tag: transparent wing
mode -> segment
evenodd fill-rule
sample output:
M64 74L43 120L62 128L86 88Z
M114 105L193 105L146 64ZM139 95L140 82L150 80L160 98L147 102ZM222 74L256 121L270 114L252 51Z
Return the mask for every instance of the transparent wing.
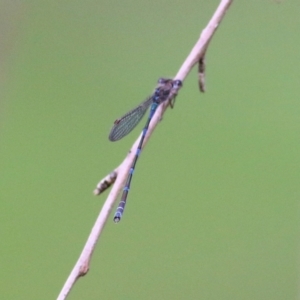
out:
M142 118L152 102L152 96L150 96L144 101L135 108L130 111L115 121L109 135L109 140L112 141L116 141L122 138L132 131L136 126Z

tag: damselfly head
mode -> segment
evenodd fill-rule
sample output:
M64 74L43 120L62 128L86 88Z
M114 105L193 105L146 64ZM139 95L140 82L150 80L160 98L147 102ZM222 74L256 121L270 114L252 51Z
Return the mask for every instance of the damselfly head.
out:
M158 88L161 87L167 87L167 85L172 85L170 86L168 87L171 88L171 87L178 90L178 89L182 87L182 81L180 80L174 80L167 78L159 78L158 81Z

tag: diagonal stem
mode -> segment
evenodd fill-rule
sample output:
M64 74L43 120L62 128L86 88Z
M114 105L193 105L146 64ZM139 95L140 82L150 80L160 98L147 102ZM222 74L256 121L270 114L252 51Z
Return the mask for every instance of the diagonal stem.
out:
M136 152L141 136L140 135L123 161L116 169L99 182L94 193L99 194L106 189L104 188L113 185L113 186L106 200L94 225L82 252L78 260L63 287L57 299L57 300L61 300L65 299L78 278L85 275L88 271L91 258L97 242L103 230L112 209L123 187ZM217 29L226 12L233 0L221 0L220 4L206 27L202 32L200 37L180 68L174 79L184 81L184 80L192 69L206 53L209 43ZM157 109L151 121L142 146L144 148L153 131L161 119L169 103L162 103Z

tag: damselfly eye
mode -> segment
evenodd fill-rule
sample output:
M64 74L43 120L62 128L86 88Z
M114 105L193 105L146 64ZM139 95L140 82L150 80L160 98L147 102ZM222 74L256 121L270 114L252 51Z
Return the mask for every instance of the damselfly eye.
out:
M159 78L158 80L158 84L165 84L171 80L172 79L163 78Z
M174 80L173 82L173 86L176 88L178 88L182 86L182 81L180 80Z

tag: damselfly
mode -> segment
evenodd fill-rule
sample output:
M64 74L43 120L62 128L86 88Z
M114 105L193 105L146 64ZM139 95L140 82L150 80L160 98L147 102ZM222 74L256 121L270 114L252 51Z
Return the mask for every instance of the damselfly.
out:
M150 111L149 116L142 132L142 135L139 142L134 159L127 178L126 184L123 190L122 196L114 217L114 222L119 222L123 214L125 208L127 197L130 187L132 176L139 156L142 148L143 142L147 133L148 128L151 120L157 108L162 102L169 101L170 105L172 106L178 91L182 84L182 80L173 80L171 79L159 78L157 87L152 95L135 108L130 111L120 118L115 121L113 126L109 135L109 141L116 141L122 138L132 131L142 118L150 105Z

